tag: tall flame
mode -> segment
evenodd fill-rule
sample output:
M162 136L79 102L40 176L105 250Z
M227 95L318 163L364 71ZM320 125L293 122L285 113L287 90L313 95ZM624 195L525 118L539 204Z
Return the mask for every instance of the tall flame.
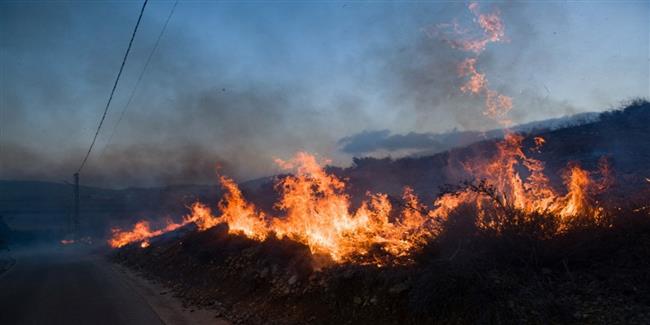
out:
M406 255L409 250L418 245L417 240L434 232L431 225L426 224L420 211L421 205L411 189L405 189L404 198L407 207L396 220L391 220L392 205L385 194L369 194L367 198L356 211L351 212L349 196L345 192L345 182L334 175L327 173L320 165L314 156L301 152L296 155L292 161L284 166L295 166L295 175L284 178L276 185L282 195L277 207L286 213L285 218L275 218L270 224L273 231L281 238L285 236L308 245L314 254L328 254L334 261L343 261L354 255L365 255L375 246L380 246L385 251L396 256Z
M545 176L543 162L527 156L522 148L522 136L508 133L504 141L497 143L497 153L490 161L465 165L469 172L483 181L484 186L474 186L455 193L446 194L437 200L436 205L441 207L445 213L462 204L472 204L478 207L477 225L481 228L500 230L508 220L497 221L494 216L507 211L519 211L527 216L542 215L555 220L558 225L557 232L569 230L576 218L586 218L587 222L596 224L603 222L603 210L597 206L592 197L605 189L610 181L605 163L600 167L601 180L596 183L588 172L575 163L570 164L563 174L566 194L561 195L552 187L549 179ZM532 150L539 151L544 141L539 137L535 139L536 145ZM502 211L493 211L495 206ZM510 216L500 216L505 218Z
M145 242L144 247L148 246L148 239L192 222L202 231L224 222L229 226L229 232L261 241L273 234L279 238L288 238L307 245L313 254L327 256L336 262L362 261L380 264L384 262L371 255L377 248L387 256L404 257L440 233L442 223L462 204L474 204L479 210L476 222L479 228L499 230L503 225L495 216L493 207L508 207L528 214L542 213L556 219L562 226L557 231L569 230L571 219L588 214L596 222L602 211L593 205L590 189L598 187L587 172L573 164L565 174L566 195L558 195L543 174L543 163L526 156L521 148L522 136L509 135L505 141L498 144L498 153L489 162L466 167L495 188L493 192L467 189L444 195L435 201L432 209L422 203L410 187L404 189L400 206L395 208L386 194L369 193L356 210L352 210L350 197L346 192L346 183L335 175L327 172L313 155L301 152L289 161L278 162L295 173L277 180L276 189L281 195L275 207L281 212L278 216L267 216L246 199L236 183L226 176L220 176L220 182L225 192L218 205L219 216L213 215L210 208L198 202L191 206L191 213L180 223L169 223L165 229L151 230L147 221L138 222L131 231L115 230L109 244L114 247L120 247L132 242ZM518 170L523 167L529 175L523 178Z

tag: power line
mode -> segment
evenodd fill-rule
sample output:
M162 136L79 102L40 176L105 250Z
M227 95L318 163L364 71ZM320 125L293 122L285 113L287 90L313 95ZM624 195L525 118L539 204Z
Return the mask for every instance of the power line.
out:
M109 137L100 154L102 156L110 145L113 137L115 134L127 110L130 105L147 69L154 54L158 47L164 33L166 29L178 3L178 0L176 0L168 15L164 24L150 53L142 70L130 95L120 114L118 119Z
M90 146L77 172L78 173L80 172L86 163L89 156L94 146L101 128L105 119L111 102L123 70L135 36L143 15L144 10L148 1L149 0L144 0L139 16L134 29L126 51L121 65L112 89L107 103L97 129Z

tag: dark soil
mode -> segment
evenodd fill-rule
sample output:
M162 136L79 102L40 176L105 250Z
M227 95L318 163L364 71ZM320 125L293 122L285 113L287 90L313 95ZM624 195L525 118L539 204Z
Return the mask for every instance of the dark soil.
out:
M650 217L646 213L629 212L626 216L617 218L611 228L586 228L549 239L536 239L521 233L495 236L471 229L460 229L450 225L448 232L416 254L411 264L379 267L369 265L331 264L316 271L314 265L323 264L323 259L311 255L307 247L292 241L272 238L260 243L240 236L227 234L227 226L221 225L203 232L189 231L179 238L160 238L144 249L131 245L117 251L111 257L114 261L138 270L168 287L188 305L209 307L236 323L253 324L650 324Z

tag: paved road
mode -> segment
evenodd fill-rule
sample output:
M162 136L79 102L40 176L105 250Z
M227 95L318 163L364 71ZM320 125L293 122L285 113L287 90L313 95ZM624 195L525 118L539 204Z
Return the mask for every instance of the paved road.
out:
M117 325L122 324L163 324L160 318L141 296L105 261L98 255L90 253L86 250L73 247L54 247L56 248L19 252L15 254L16 264L5 274L0 275L0 324L10 324L14 325L25 324L63 324L67 325L82 324L96 325L103 324Z

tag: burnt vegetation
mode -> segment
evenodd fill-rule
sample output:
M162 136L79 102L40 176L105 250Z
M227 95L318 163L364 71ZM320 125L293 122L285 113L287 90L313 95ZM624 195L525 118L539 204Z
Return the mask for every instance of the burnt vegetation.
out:
M528 213L506 204L492 185L480 180L461 182L465 175L439 176L451 168L451 161L495 149L493 140L433 156L395 160L360 159L352 169L330 169L348 178L353 186L350 191L363 193L369 188L390 193L394 187L410 184L425 198L451 192L440 185L454 182L464 189L488 198L492 203L481 220L495 222L500 227L482 227L477 223L479 211L473 205L463 205L452 212L441 227L442 231L405 260L384 259L386 264L334 263L325 256L312 255L308 246L273 234L261 241L229 233L227 225L221 224L200 233L190 225L151 240L151 245L145 249L134 243L113 252L111 259L139 271L169 287L169 294L181 297L186 304L213 309L236 323L255 324L630 324L650 324L650 181L645 179L650 176L650 102L633 100L625 109L603 113L598 121L556 130L537 130L526 135L525 142L532 141L532 136L543 135L549 144L536 156L547 164L551 180L557 182L562 178L559 171L569 161L578 161L584 166L596 167L601 156L607 155L615 174L608 190L594 197L605 210L603 219L593 223L588 216L573 218L567 230L560 231L557 217L538 212ZM268 201L267 185L247 194L254 201ZM368 255L382 255L381 246ZM382 174L383 182L375 178Z

